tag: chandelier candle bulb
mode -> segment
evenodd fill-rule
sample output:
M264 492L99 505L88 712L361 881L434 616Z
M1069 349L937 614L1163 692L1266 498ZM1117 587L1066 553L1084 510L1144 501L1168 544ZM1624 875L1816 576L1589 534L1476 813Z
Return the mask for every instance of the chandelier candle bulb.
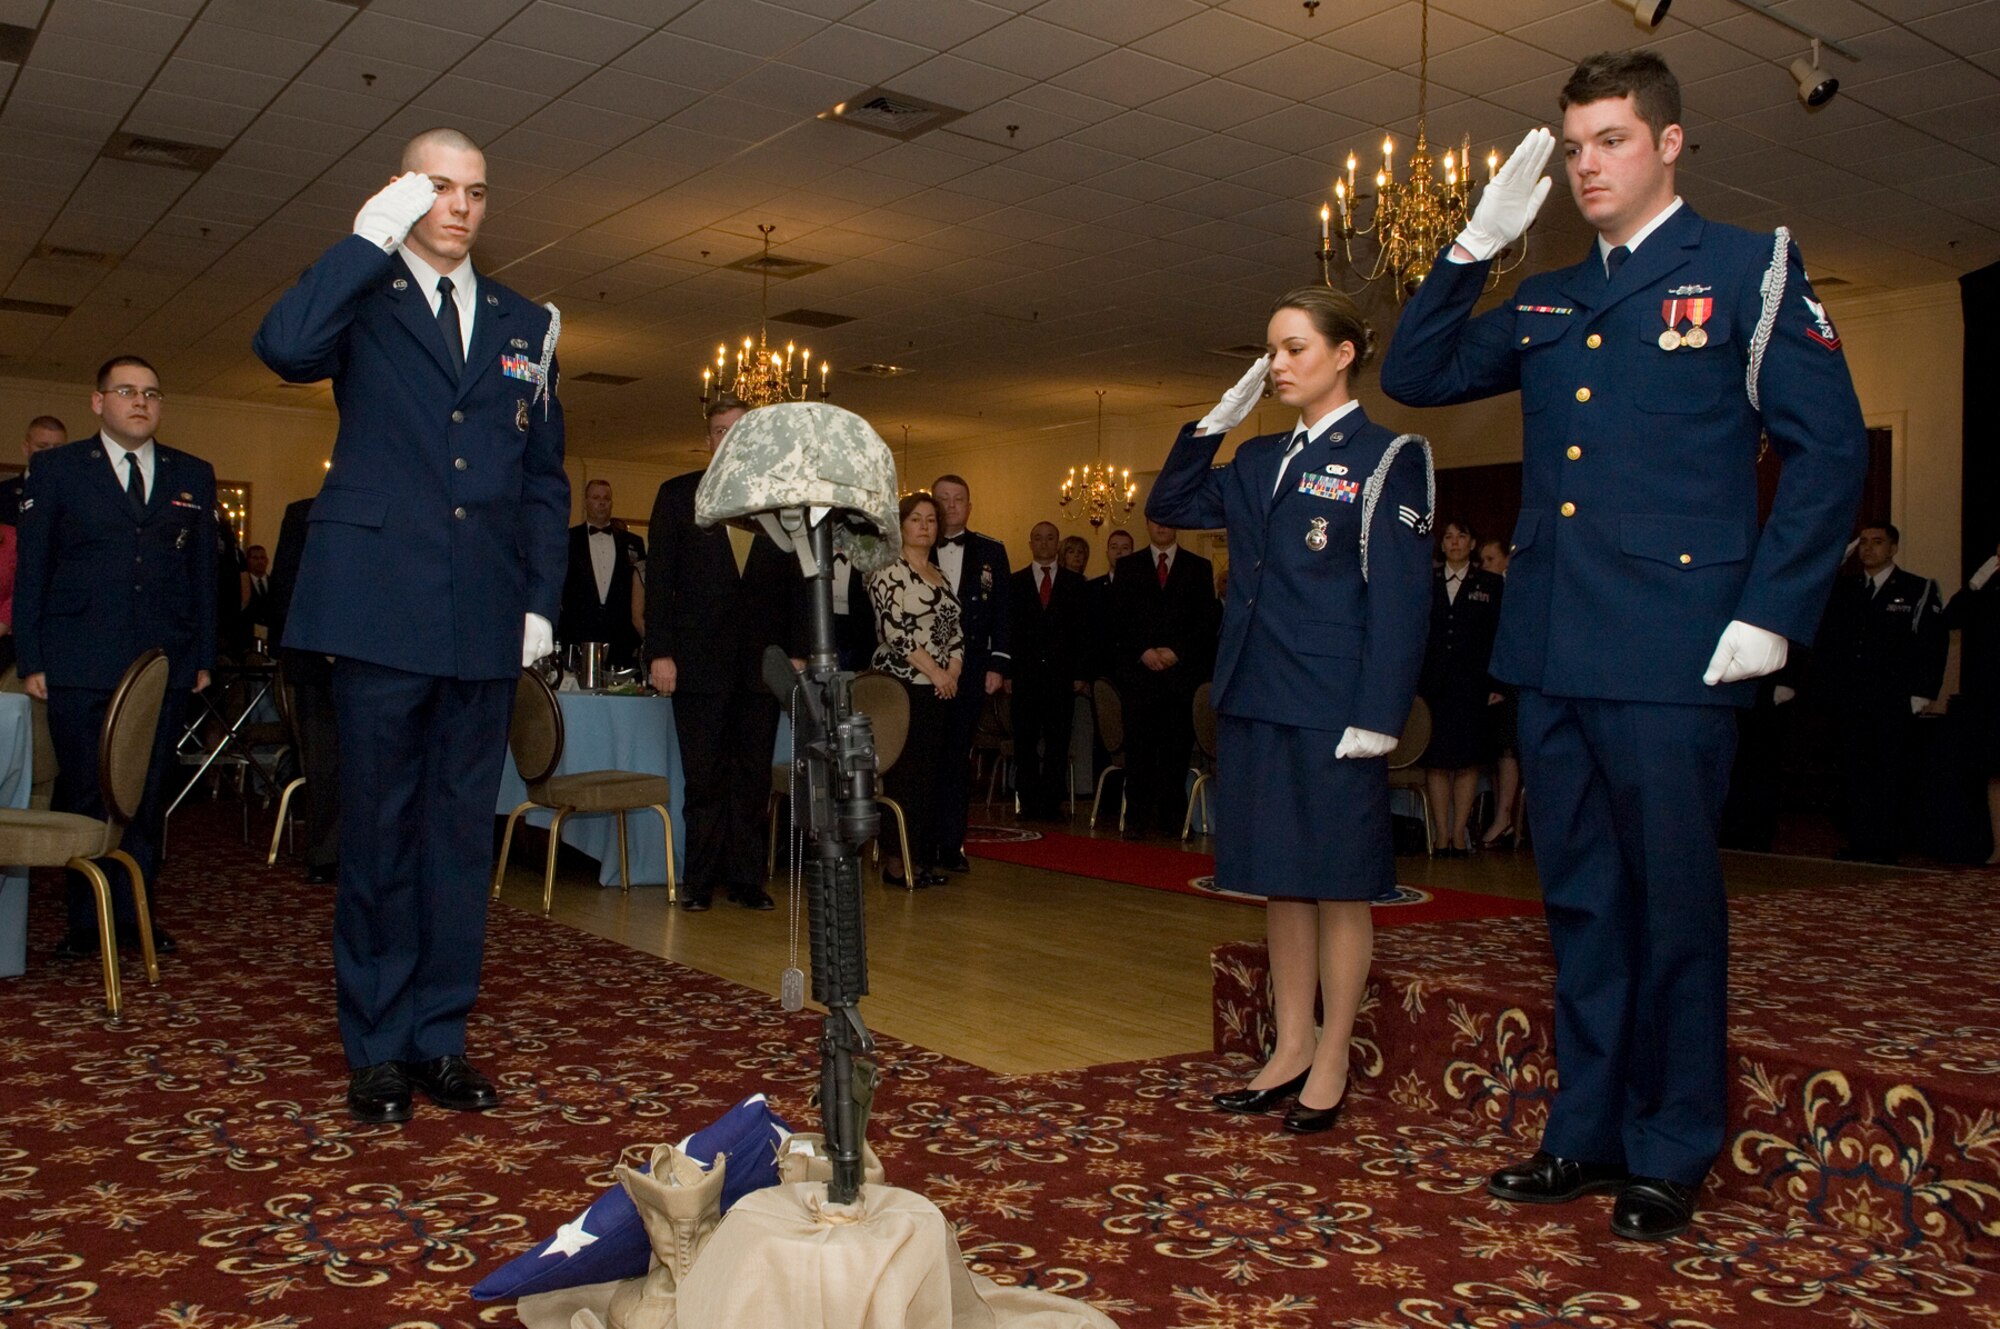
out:
M1322 244L1330 244L1330 208L1323 203L1320 211L1321 233Z

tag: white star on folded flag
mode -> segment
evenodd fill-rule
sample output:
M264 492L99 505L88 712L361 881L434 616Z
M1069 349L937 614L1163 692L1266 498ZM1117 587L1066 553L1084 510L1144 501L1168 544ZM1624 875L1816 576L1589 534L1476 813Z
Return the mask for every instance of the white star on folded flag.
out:
M585 1247L596 1242L599 1238L584 1229L585 1214L578 1217L560 1227L556 1235L552 1237L544 1256L560 1254L565 1257L576 1254Z

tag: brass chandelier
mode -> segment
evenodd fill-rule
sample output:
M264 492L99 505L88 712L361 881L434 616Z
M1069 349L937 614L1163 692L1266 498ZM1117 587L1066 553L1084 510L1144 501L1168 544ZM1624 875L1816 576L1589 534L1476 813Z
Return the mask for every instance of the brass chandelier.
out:
M1116 469L1103 460L1103 407L1106 389L1096 389L1097 404L1095 460L1071 469L1059 487L1059 503L1066 517L1086 519L1092 528L1100 527L1108 520L1122 525L1122 516L1131 512L1135 504L1137 487L1131 479L1130 469Z
M1345 267L1354 271L1353 242L1357 236L1376 238L1376 256L1361 281L1369 283L1391 276L1399 301L1423 282L1439 252L1467 225L1471 184L1469 135L1456 153L1447 148L1439 159L1432 154L1427 127L1428 63L1428 0L1422 0L1417 133L1406 180L1398 182L1393 165L1393 139L1385 133L1382 144L1382 165L1375 177L1375 208L1368 225L1358 225L1357 158L1349 153L1344 176L1336 176L1333 203L1321 205L1318 255L1323 283L1332 287L1332 265L1337 253ZM1525 253L1525 243L1508 264L1504 252L1494 274L1517 267ZM1486 163L1489 182L1498 168L1498 153L1489 152Z
M812 352L789 341L781 352L767 343L771 235L775 225L758 224L763 238L762 292L760 298L760 327L755 341L746 336L735 354L733 370L729 364L729 346L719 343L713 366L703 367L700 402L704 415L714 395L733 396L749 409L781 402L805 401L810 397ZM828 399L829 362L820 360L818 398Z

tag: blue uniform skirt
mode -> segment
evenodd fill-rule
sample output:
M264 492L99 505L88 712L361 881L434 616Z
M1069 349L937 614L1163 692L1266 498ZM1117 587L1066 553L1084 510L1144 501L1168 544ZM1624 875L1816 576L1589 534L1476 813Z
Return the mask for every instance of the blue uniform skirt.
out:
M1219 714L1216 790L1216 885L1221 889L1273 897L1371 901L1391 897L1396 887L1386 758L1336 760L1339 732L1289 726Z

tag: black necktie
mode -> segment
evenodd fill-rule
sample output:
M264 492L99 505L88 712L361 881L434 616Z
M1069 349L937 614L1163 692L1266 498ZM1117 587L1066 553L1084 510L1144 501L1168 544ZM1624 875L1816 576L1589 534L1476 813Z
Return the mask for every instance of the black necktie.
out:
M1606 262L1608 278L1615 279L1619 271L1631 254L1631 250L1626 245L1620 245L1611 249L1606 256Z
M146 505L146 495L145 484L137 452L127 451L126 458L128 469L126 492L135 515L143 516Z
M456 374L461 375L465 366L464 349L459 311L454 298L452 281L447 277L439 277L437 289L440 299L437 314L437 323L446 343L450 360Z
M1305 448L1310 442L1309 430L1301 429L1294 435L1291 446L1295 446L1299 450L1283 460L1281 464L1279 481L1270 495L1269 502L1275 504L1287 489L1287 478L1294 463L1299 461Z

